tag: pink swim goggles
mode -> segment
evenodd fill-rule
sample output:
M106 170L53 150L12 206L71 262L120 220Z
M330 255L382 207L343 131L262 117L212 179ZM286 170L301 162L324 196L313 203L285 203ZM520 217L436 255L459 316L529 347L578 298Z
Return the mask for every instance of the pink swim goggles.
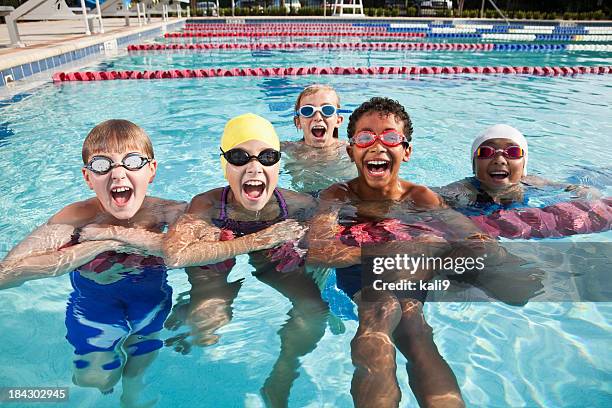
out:
M372 146L378 139L384 145L388 147L395 147L407 141L404 135L396 130L391 129L385 131L378 135L371 131L361 131L351 138L351 143L360 148L366 148Z

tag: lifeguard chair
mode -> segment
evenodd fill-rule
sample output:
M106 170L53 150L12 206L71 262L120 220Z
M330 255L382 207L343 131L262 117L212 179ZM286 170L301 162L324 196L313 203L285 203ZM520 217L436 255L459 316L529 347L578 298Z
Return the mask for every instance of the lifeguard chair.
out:
M333 12L332 16L343 16L345 10L351 10L353 13L346 13L356 16L364 16L362 1L360 0L335 0L333 7Z

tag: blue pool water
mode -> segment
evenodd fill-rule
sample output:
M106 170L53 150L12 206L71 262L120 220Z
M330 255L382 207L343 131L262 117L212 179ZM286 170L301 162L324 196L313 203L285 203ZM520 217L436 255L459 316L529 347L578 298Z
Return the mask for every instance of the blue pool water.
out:
M140 125L151 135L159 165L157 178L149 190L152 195L188 201L195 194L225 184L218 163L217 143L227 118L249 111L271 119L282 139L297 141L300 137L291 123L292 104L303 87L316 81L334 85L344 107L352 109L371 96L388 95L404 103L414 122L414 153L400 175L417 183L438 187L470 175L469 144L475 135L489 125L506 121L524 132L530 143L530 172L554 180L592 184L608 196L612 195L611 138L612 81L609 76L586 75L574 77L479 76L469 77L344 77L228 78L52 84L44 85L16 102L0 107L0 238L0 256L66 204L91 196L79 172L82 139L94 125L109 118L126 118ZM531 303L521 308L495 303L427 303L424 310L438 346L455 373L468 406L608 406L612 398L610 337L612 309L608 303ZM233 321L219 330L220 343L209 347L195 347L185 356L166 346L149 369L147 395L160 397L158 406L262 407L259 391L280 350L277 332L286 320L290 304L279 294L253 277L245 256L241 256L229 279L246 278L235 304ZM31 282L0 293L0 330L3 334L0 357L0 386L70 386L70 407L117 407L119 392L103 397L97 390L74 387L71 383L73 350L65 339L64 317L70 286L68 276ZM401 58L407 58L402 64L453 65L537 65L611 64L608 53L581 56L525 54L515 55L457 53L358 53L308 52L258 54L226 51L211 53L156 53L149 55L123 55L92 65L91 69L201 68L207 66L365 65L398 65ZM353 368L350 357L350 342L356 330L355 321L345 321L346 332L336 335L328 328L315 350L301 359L300 375L291 390L290 407L352 407L349 391ZM405 360L398 354L398 378L403 394L401 406L416 406L404 367ZM168 273L176 297L190 288L183 270ZM611 232L576 238L612 242ZM279 185L289 188L295 183L284 170ZM161 331L165 340L186 329ZM346 138L346 121L339 133Z
M340 66L344 67L395 66L524 66L575 66L580 65L589 66L609 64L612 52L598 52L580 51L547 53L543 52L533 52L527 53L500 51L461 52L441 51L388 51L370 50L360 51L300 49L296 50L188 50L145 52L130 52L127 57L122 56L106 62L99 67L105 70L189 69L197 69L217 67L263 67Z

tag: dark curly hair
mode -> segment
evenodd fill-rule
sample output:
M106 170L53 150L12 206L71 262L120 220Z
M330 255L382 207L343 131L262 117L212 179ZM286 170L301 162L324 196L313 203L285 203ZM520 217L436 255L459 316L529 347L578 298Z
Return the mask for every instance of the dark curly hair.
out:
M396 120L402 120L404 125L403 132L408 142L412 140L413 127L412 122L408 114L402 105L398 101L384 97L374 97L363 103L350 115L348 125L348 137L351 138L354 134L356 130L356 122L365 114L371 112L377 112L384 116L392 114L394 115Z

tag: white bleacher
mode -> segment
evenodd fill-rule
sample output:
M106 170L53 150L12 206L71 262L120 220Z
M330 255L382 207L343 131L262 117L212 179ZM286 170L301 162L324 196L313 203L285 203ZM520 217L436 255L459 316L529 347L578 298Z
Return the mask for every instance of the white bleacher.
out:
M62 20L71 20L82 19L84 22L86 35L90 35L94 30L94 21L97 19L100 33L104 32L102 17L99 11L96 15L88 15L84 0L81 0L81 6L82 14L76 14L66 5L65 0L28 0L5 17L9 34L11 46L23 47L24 45L21 41L16 21ZM96 0L98 10L100 9L98 0Z
M169 15L169 0L163 0L157 1L154 0L147 2L147 11L152 15L160 15L163 21L168 21Z
M189 0L171 0L172 4L176 6L177 16L177 18L181 18L182 16L183 9L181 7L181 3L186 3L187 5L186 11L187 13L187 18L190 18L190 10L189 6L190 2Z
M142 25L141 20L140 7L137 3L137 12L133 11L128 8L129 2L127 6L123 0L107 0L100 5L100 12L103 17L124 17L126 26L130 26L129 17L138 17L138 20L141 26ZM144 22L144 17L142 17L142 18Z

